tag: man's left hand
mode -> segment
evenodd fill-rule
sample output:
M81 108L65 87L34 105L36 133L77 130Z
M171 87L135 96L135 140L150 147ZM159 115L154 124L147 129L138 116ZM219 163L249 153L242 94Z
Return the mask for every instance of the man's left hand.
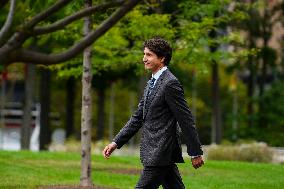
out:
M202 166L203 164L204 166L204 162L202 156L198 156L196 157L195 157L191 159L192 165L195 169L196 169Z

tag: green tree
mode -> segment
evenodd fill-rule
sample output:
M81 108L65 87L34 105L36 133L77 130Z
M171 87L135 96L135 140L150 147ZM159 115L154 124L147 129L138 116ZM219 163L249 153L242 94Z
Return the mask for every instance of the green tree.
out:
M247 11L249 16L246 19L236 23L234 27L247 33L246 38L246 42L241 48L256 49L256 54L249 54L247 61L240 61L235 67L241 78L247 87L246 114L243 118L247 119L247 125L243 128L247 134L243 134L244 137L254 138L258 140L261 140L259 136L268 135L274 132L273 129L277 127L272 127L270 132L265 129L271 123L267 121L267 115L271 112L275 113L272 108L269 110L266 105L266 99L268 98L266 92L272 94L277 94L271 92L271 87L276 87L278 86L273 84L277 79L280 72L277 60L279 55L277 54L276 49L273 49L269 44L269 42L275 34L273 31L274 27L283 21L283 1L249 1L244 3L239 8ZM264 137L268 143L274 144L272 138L274 137ZM281 119L277 121L281 124Z
M169 15L165 15L148 13L148 8L145 6L139 6L124 18L93 45L93 53L94 55L92 60L93 82L93 86L96 90L98 95L97 102L97 115L96 134L96 140L102 139L104 135L105 122L105 110L106 90L114 83L120 80L124 80L130 90L137 90L137 77L141 75L145 78L143 66L139 65L141 61L141 49L143 41L156 35L164 37L168 39L172 39L174 35L174 31L169 23L170 17ZM52 66L57 72L59 77L80 76L82 67L80 63L82 59L78 58L67 62L69 63ZM160 30L156 30L157 26Z
M22 22L22 24L12 27L12 24L7 24L2 27L1 31L5 31L3 36L1 36L0 57L1 64L8 64L14 62L22 62L38 64L53 64L65 61L74 57L84 50L84 48L90 45L101 36L116 23L140 1L138 0L133 0L125 1L119 0L102 3L87 9L78 10L70 16L66 16L51 24L43 25L38 24L52 18L52 16L61 9L71 3L71 0L61 0L52 5L53 1L46 1L48 8L42 11L31 18ZM56 31L62 29L67 25L85 16L92 14L97 11L103 11L115 6L121 6L95 29L88 35L81 39L76 43L62 52L47 54L35 51L25 48L25 42L32 37L55 32ZM7 16L7 23L11 23L13 20L13 16ZM14 15L16 10L11 8L8 15Z
M229 64L234 62L239 57L243 54L243 51L231 51L227 48L234 43L240 43L239 38L240 35L236 32L232 31L229 32L228 26L233 20L245 18L245 13L233 8L229 8L232 2L229 0L225 1L215 0L213 1L185 1L180 4L180 8L182 12L178 18L179 32L179 36L176 45L179 50L177 53L176 57L178 57L177 62L186 62L195 65L199 69L207 69L208 65L210 65L212 70L212 76L211 80L212 88L211 92L212 96L212 118L213 122L211 130L211 141L215 143L220 143L222 138L222 131L221 106L220 96L219 75L219 65L223 63Z
M84 57L83 76L82 80L83 84L82 109L82 130L82 143L81 186L91 186L92 184L90 178L91 171L90 158L90 153L91 133L90 129L92 116L91 115L91 102L90 88L92 79L91 68L91 49L90 45L100 37L112 27L128 12L140 1L138 0L121 1L121 0L104 2L95 6L91 6L91 1L86 0L85 3L87 5L85 9L75 11L72 15L66 16L51 24L46 24L52 21L52 15L54 14L71 2L70 0L59 0L56 4L50 5L53 2L49 1L44 5L50 6L45 10L41 11L31 18L26 20L21 24L13 26L12 24L15 12L15 0L12 0L8 15L5 23L0 31L0 63L3 65L7 65L14 62L19 62L50 65L66 61L76 56L84 50ZM121 6L109 16L108 16L93 30L91 30L90 20L86 19L84 33L84 37L71 47L67 44L64 48L65 49L58 52L58 49L48 48L52 53L48 54L27 48L26 44L31 40L29 39L45 34L49 34L61 29L74 21L92 14L96 11L103 11L115 6ZM33 12L32 7L36 7L37 4L31 6L30 12ZM42 38L48 42L51 38ZM38 24L43 22L45 25ZM47 111L45 115L49 115Z

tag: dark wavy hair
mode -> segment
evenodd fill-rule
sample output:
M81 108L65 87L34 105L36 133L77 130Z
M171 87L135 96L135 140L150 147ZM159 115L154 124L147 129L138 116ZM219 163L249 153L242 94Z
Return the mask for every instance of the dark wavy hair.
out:
M172 55L172 49L168 42L165 40L159 37L154 37L154 38L146 40L143 44L143 49L147 48L146 47L153 52L159 57L163 57L165 58L164 63L166 66L169 65Z

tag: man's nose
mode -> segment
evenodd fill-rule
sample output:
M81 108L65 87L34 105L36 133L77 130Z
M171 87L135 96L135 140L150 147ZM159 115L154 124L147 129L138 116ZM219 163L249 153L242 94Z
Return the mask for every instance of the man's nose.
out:
M146 56L143 56L143 62L146 62L147 60Z

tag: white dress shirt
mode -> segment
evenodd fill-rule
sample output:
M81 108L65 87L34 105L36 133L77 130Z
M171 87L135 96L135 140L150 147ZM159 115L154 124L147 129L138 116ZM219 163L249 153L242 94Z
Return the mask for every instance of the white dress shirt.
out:
M157 72L153 75L152 73L152 79L154 76L155 79L154 85L155 87L156 82L164 71L167 69L167 66L162 67L158 72Z

